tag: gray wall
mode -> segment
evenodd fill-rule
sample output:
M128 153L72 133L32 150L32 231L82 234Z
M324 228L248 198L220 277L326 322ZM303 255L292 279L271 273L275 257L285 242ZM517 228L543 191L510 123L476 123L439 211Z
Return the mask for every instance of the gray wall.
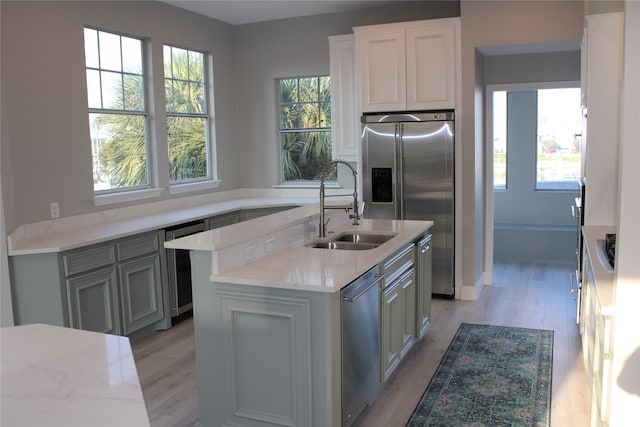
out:
M535 171L537 102L534 92L511 92L508 101L508 186L508 190L494 192L494 262L548 261L574 264L577 239L577 228L569 210L578 191L534 191ZM555 82L568 82L567 86L574 86L580 79L580 50L558 52L484 56L484 82L488 85L502 85Z

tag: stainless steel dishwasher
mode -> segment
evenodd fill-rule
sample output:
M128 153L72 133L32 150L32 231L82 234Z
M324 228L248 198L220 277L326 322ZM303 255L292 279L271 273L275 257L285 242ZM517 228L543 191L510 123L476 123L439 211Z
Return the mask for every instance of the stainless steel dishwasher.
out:
M341 290L342 346L342 426L350 426L366 406L374 399L380 388L380 360L379 301L380 283L385 275L377 275L377 267L370 270L350 284Z

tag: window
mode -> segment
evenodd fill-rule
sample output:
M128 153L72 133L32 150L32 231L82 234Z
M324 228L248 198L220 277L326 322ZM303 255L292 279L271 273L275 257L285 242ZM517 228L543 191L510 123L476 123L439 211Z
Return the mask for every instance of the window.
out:
M507 112L506 108L507 104L507 91L495 91L493 94L493 173L494 177L493 182L494 190L506 190L507 186Z
M211 176L208 155L210 148L208 127L209 119L207 113L207 91L205 67L205 55L202 53L165 45L163 49L164 55L164 73L169 162L170 166L170 183L177 183L207 179Z
M581 111L580 88L568 88L564 89L538 89L537 151L536 184L536 190L574 190L578 188L578 179L581 173L581 146L579 138L582 116Z
M148 187L150 183L148 147L147 116L145 97L145 76L143 64L143 42L139 39L88 28L84 28L84 36L89 117L93 163L94 191L98 192L105 191Z
M315 181L319 179L325 165L331 161L332 146L331 141L331 114L330 77L325 76L317 77L280 79L279 85L281 168L281 178L283 183L291 183L305 181ZM325 178L332 180L336 179L335 170Z

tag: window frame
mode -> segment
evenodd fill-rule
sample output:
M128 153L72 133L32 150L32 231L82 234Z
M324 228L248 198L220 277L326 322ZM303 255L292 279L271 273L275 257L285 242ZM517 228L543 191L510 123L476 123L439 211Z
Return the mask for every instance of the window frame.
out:
M83 28L83 38L85 61L85 72L87 95L87 112L90 126L92 114L119 115L134 117L144 117L145 149L146 184L117 188L112 188L97 190L93 187L93 199L96 206L118 202L157 197L161 193L155 188L155 166L153 160L153 149L151 124L152 106L150 94L149 71L147 64L149 47L146 37L123 32L111 30L85 24ZM102 87L102 79L100 79L100 91L101 97L100 108L91 105L89 86L89 70L100 72L109 72L118 73L123 80L125 75L133 75L141 77L141 89L143 93L141 99L144 104L142 110L109 108L104 106L104 101ZM136 74L125 71L123 67L118 71L103 67L100 63L100 32L118 37L121 44L123 37L136 40L140 43L140 58L141 74ZM87 30L96 32L98 50L96 54L99 62L97 67L87 64L86 44L87 40L86 35ZM92 177L95 171L92 147ZM122 66L122 50L120 50L120 60ZM90 134L91 144L94 144Z
M534 187L535 191L546 192L574 192L578 190L578 181L580 178L581 172L580 170L575 180L555 181L558 182L562 182L567 183L565 186L557 187L557 186L545 188L545 187L539 185L545 181L538 181L538 169L539 155L538 150L540 142L539 127L540 120L538 116L537 122L536 135L536 142L535 173L535 178ZM548 87L541 87L536 90L537 102L536 100L537 114L539 115L540 110L539 95L541 90L573 89L578 91L577 100L578 98L578 109L580 109L580 86L578 82L578 86ZM568 183L573 183L570 187ZM580 153L581 157L584 153ZM581 164L580 160L579 164Z
M206 189L216 188L220 185L217 176L216 151L214 118L213 65L213 61L212 56L209 52L188 47L183 46L175 43L162 42L163 75L162 73L165 123L168 123L169 117L188 117L204 119L205 125L205 133L206 167L207 171L205 176L191 179L176 180L172 181L169 170L168 178L169 184L168 189L170 194L177 194L184 193ZM167 102L165 89L165 85L168 78L165 73L165 48L184 50L202 55L203 63L203 89L205 113L182 113L170 112L167 108ZM167 155L169 155L169 136L167 131ZM181 80L183 81L194 82L193 80ZM180 80L182 79L174 79L172 75L171 80Z
M508 175L505 189L494 189L493 174L494 170L493 157L494 148L493 143L493 124L494 120L493 113L493 93L501 91L509 92L516 91L535 91L547 89L555 89L580 88L580 81L561 81L559 82L538 82L524 83L502 84L490 84L485 86L485 104L487 120L486 119L485 134L486 142L485 146L486 170L485 177L487 194L495 192L508 191ZM536 141L536 156L534 160L534 169L536 172L534 175L533 190L543 192L575 192L577 189L541 189L537 188L537 140ZM507 157L506 161L508 166L508 135L507 138Z
M276 83L275 88L276 92L277 126L276 124L278 163L278 180L279 184L274 187L287 188L287 187L296 188L311 188L318 187L320 183L320 179L312 179L286 180L284 174L284 166L282 160L282 139L284 134L297 134L311 132L327 132L332 147L333 143L332 131L333 123L331 116L331 85L327 90L330 97L326 100L321 99L320 94L321 85L319 80L323 78L328 79L330 86L332 83L330 74L316 74L314 75L304 75L276 78ZM322 127L306 128L302 127L294 128L283 128L282 108L284 104L292 104L301 105L311 103L316 104L318 107L325 102L330 108L330 117L331 121L329 127ZM318 92L313 102L302 102L298 99L296 103L286 102L282 102L280 85L283 80L297 80L298 93L300 85L299 82L305 79L318 79ZM337 179L331 177L325 181L329 187L337 187ZM329 149L331 154L332 148Z

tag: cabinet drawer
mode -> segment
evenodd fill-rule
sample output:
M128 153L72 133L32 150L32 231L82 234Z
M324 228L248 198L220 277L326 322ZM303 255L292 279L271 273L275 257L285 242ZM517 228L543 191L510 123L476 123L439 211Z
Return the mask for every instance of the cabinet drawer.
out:
M85 248L67 253L62 256L63 260L65 276L71 276L75 274L92 270L101 267L107 266L115 263L115 251L113 245L106 245L89 248Z
M390 283L408 268L414 266L415 258L414 244L411 243L391 258L384 262L383 268L385 275L385 282Z
M124 260L150 253L157 252L160 247L159 239L157 233L141 235L117 243L118 260Z

